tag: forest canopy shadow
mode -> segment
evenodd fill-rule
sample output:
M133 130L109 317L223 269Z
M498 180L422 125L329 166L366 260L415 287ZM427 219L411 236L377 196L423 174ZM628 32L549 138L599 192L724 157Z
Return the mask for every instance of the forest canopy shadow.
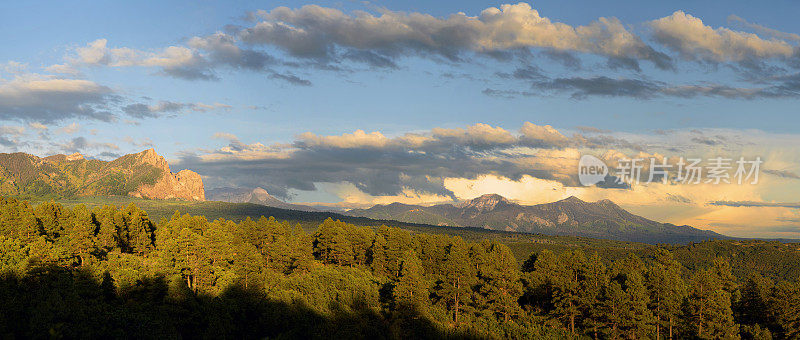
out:
M112 277L106 272L102 280L95 280L93 273L83 270L50 265L34 268L25 277L8 272L0 276L0 338L30 338L145 339L189 339L212 338L251 339L305 339L334 338L338 339L427 338L465 338L463 334L442 330L413 311L406 310L403 317L390 322L383 315L365 307L351 311L333 307L333 316L325 316L299 303L287 303L269 299L263 292L237 284L232 285L219 295L196 294L181 280L168 281L164 276L149 277L116 291Z

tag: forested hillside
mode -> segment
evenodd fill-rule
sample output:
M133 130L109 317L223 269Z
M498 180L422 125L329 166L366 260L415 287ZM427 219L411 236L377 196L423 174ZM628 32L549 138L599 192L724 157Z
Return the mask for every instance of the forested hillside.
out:
M111 161L105 161L94 159L85 159L81 154L63 155L55 155L43 158L23 153L0 153L0 195L11 196L32 199L119 195L162 199L173 198L188 200L204 200L204 192L202 180L199 175L189 170L184 170L177 173L171 173L166 160L152 149L138 153L126 155Z
M795 279L785 279L766 268L732 268L730 254L743 255L745 245L768 258L797 251L788 245L767 243L738 244L733 241L718 241L680 247L634 246L626 253L611 257L596 248L568 247L536 249L521 267L508 246L494 240L467 241L457 236L423 233L382 226L364 227L327 219L312 233L273 218L246 219L238 223L177 213L157 225L139 207L65 207L55 203L32 204L4 197L0 202L0 336L6 338L354 338L690 338L797 338L800 334L800 283Z

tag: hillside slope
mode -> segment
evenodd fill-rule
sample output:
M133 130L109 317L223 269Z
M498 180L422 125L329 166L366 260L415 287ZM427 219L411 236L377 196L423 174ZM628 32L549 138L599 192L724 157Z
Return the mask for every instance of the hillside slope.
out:
M57 155L42 158L24 153L0 153L0 195L22 197L47 197L54 198L116 195L160 199L205 200L202 178L195 172L188 170L172 173L165 159L150 148L139 153L126 155L111 161L85 159L81 154Z

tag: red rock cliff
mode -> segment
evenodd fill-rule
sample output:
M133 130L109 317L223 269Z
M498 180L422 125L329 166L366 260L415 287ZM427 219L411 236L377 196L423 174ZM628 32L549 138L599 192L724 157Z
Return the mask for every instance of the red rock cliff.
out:
M182 170L177 173L172 173L167 162L164 157L157 154L154 149L148 149L135 155L136 161L151 165L162 170L162 175L155 184L141 186L134 191L130 193L131 196L155 199L176 199L200 201L205 201L204 187L201 176L192 170Z

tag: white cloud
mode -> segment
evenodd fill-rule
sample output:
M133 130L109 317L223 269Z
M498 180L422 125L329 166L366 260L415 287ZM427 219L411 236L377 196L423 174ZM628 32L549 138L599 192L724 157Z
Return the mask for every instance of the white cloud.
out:
M346 133L339 136L319 136L309 132L304 133L298 136L298 144L304 147L316 147L349 148L380 148L388 145L389 139L379 132L375 132L367 133L362 130L357 130L350 134Z
M409 13L384 10L378 16L358 10L349 15L337 9L308 5L295 9L279 7L269 11L260 10L255 15L263 20L252 27L243 30L238 34L244 42L278 46L298 57L327 58L332 56L334 46L362 51L369 50L385 56L408 54L424 51L434 53L450 59L459 59L460 54L467 51L481 52L504 51L522 48L537 48L592 53L613 57L651 60L663 68L668 62L668 58L649 47L637 36L628 30L615 18L600 18L586 26L575 27L543 17L527 3L519 3L487 8L477 16L468 16L463 13L452 14L444 19L425 14L414 12Z
M182 46L169 46L157 51L143 51L125 47L119 48L107 48L108 39L98 39L74 50L77 57L67 57L68 65L89 66L130 67L136 66L147 67L160 67L165 74L188 79L211 79L216 78L207 67L207 61L195 50Z
M657 41L666 46L678 52L686 59L696 59L720 62L735 61L740 61L752 58L789 58L794 52L792 46L784 41L776 39L763 39L755 34L737 31L722 27L716 29L704 24L701 19L677 10L672 15L652 21L649 24Z
M529 122L525 122L520 130L523 139L525 139L528 143L536 145L566 145L570 140L550 125L540 126Z
M88 80L74 79L64 79L51 76L35 74L24 74L7 81L0 80L0 119L42 122L47 123L72 118L84 118L108 121L113 119L113 115L106 110L109 103L117 97L110 88Z

